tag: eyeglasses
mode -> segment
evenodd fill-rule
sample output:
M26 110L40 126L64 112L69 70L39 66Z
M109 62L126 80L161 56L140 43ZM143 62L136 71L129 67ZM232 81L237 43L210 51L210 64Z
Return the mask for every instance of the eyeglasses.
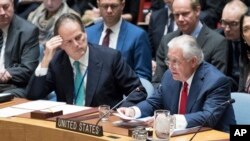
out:
M167 58L165 59L165 63L168 67L172 67L177 68L181 65L182 62L179 60L175 59L171 60Z
M239 22L237 21L229 21L221 20L221 24L223 28L224 27L228 26L230 28L234 28L238 26L239 24Z
M113 10L118 8L120 5L121 4L100 4L100 6L99 4L100 8L107 10L109 7Z

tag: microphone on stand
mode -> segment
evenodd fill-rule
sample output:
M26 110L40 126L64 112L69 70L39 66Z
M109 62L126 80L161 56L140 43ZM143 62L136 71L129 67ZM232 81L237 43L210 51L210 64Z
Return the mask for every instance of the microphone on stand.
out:
M109 114L123 102L128 98L130 94L134 93L135 91L138 92L146 89L142 86L138 86L140 87L135 87L137 88L132 91L124 98L114 106L106 113L99 118L95 125L98 125L102 118L103 118L107 115Z
M203 121L203 123L198 129L195 133L190 139L189 141L192 141L193 139L196 135L201 129L203 126L204 128L204 126L207 122L212 116L214 112L211 112L209 116L205 121L204 123ZM235 99L230 99L225 102L221 104L216 108L218 108L225 105L231 104L235 102Z

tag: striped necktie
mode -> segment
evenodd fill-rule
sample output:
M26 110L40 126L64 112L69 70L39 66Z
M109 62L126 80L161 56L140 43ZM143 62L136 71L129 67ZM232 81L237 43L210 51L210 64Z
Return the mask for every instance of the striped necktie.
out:
M0 30L0 53L1 51L1 50L3 46L3 33L1 29Z
M85 100L84 102L85 96L85 94L83 84L84 84L83 82L84 80L82 79L84 79L80 69L80 63L79 61L75 61L73 64L75 69L76 74L75 75L75 79L74 83L75 87L75 92L74 101L75 103L73 104L81 106L85 105Z

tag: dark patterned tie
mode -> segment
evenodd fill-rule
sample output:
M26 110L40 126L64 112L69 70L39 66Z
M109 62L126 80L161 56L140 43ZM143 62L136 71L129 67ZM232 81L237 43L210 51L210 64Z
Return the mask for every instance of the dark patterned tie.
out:
M1 29L0 30L0 53L3 45L3 33Z
M168 33L173 32L174 28L174 18L172 12L169 16L169 19L167 20L171 20L169 22L168 29Z
M109 47L110 35L111 32L112 34L112 30L108 28L106 30L106 34L103 40L102 45L108 47Z

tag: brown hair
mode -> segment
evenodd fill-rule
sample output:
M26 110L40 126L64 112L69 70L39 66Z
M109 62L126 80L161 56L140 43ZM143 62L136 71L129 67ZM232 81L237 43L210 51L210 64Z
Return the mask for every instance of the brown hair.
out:
M58 31L60 27L64 21L69 20L77 22L82 28L82 31L85 32L84 24L83 23L80 18L81 17L79 17L76 15L72 13L68 13L61 15L57 21L56 21L54 29L54 35L58 35Z

